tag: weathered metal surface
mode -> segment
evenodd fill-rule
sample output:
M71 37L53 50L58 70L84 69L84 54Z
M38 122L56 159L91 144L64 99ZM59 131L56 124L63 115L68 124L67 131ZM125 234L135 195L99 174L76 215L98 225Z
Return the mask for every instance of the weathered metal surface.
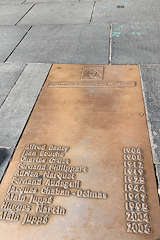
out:
M95 87L72 87L73 82L78 84L83 81L82 77L84 69L84 65L54 65L50 73L29 121L23 134L8 170L0 187L0 203L1 209L0 220L0 232L2 237L7 240L28 239L40 240L42 239L67 240L75 239L80 240L102 240L106 239L113 240L142 240L150 239L155 240L160 237L160 229L159 225L160 210L148 132L146 124L145 112L142 95L139 70L137 66L104 66L103 82L112 82L114 87L97 87L94 79L89 82ZM136 82L133 87L120 87L116 82ZM67 82L71 84L71 88L58 87L57 82L62 83ZM57 83L56 88L47 86L53 85Z

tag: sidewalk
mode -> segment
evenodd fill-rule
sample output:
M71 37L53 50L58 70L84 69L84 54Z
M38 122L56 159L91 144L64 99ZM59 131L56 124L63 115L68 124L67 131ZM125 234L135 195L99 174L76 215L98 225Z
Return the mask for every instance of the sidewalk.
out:
M139 64L141 72L145 102L147 110L148 123L153 154L153 158L160 192L160 86L160 40L160 5L159 0L150 1L136 0L135 1L103 0L96 1L90 0L63 0L11 0L0 0L0 123L0 177L2 177L21 136L24 128L31 113L52 64L56 63L75 64L120 64L124 65L135 64Z

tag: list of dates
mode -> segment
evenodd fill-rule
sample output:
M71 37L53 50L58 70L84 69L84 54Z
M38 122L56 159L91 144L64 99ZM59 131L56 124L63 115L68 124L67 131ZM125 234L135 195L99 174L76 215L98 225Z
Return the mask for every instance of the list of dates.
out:
M143 234L151 234L150 213L148 201L146 185L144 165L144 158L142 149L138 147L126 147L123 149L124 169L124 181L125 203L125 209L126 221L127 231L128 233Z

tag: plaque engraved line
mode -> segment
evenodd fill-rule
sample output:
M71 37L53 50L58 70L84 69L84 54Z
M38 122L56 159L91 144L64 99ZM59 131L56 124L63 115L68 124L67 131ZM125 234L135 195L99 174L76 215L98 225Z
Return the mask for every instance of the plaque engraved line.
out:
M123 151L124 167L124 181L125 203L125 207L126 221L127 231L128 233L143 234L151 234L150 213L149 206L147 196L146 183L145 179L144 162L144 158L142 152L142 150L138 147L124 147Z
M106 87L113 87L117 88L130 87L136 87L136 82L134 81L118 81L112 82L106 81L96 82L86 81L83 81L79 82L50 82L48 85L49 88L77 88L77 87L81 88L88 87L97 87L101 88Z

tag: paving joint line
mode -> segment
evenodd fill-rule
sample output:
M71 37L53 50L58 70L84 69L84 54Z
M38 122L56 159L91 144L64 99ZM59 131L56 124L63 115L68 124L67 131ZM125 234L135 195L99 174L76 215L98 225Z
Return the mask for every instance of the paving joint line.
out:
M16 23L15 26L26 16L29 12L36 4L34 3L27 11ZM25 0L23 3L25 3L27 1ZM22 3L21 2L21 4L22 4Z
M11 52L4 61L4 64L6 62L15 50L23 40L30 30L31 30L32 26L29 27L29 28L22 38L16 45Z
M110 24L110 28L109 39L109 50L108 61L109 65L111 65L112 59L112 24Z
M94 13L96 1L94 1L93 4L93 6L90 19L89 23L90 25L93 17L93 13Z
M11 88L10 90L3 101L0 106L0 110L3 104L4 104L12 90L15 86L18 80L22 74L27 64L25 64L17 79L14 84ZM0 147L1 149L1 145Z

